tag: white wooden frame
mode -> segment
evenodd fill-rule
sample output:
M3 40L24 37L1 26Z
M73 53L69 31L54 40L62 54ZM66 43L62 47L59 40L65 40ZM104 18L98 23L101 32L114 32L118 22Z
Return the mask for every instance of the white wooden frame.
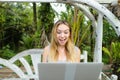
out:
M43 51L43 49L29 49L24 51L23 51L19 53L10 59L8 60L1 58L0 59L0 64L1 64L14 71L14 73L15 73L20 77L18 78L3 78L5 79L0 78L0 80L32 80L30 79L38 80L38 71L37 64L41 62L41 58ZM87 51L83 51L83 52L80 57L83 62L86 63L88 62L88 58ZM105 77L106 79L107 80L117 80L117 76L116 75L112 75L112 79L111 79L108 77L102 72L101 71L101 75ZM16 61L20 61L23 65L26 71L25 72L19 67L15 64ZM31 59L33 66L34 72L31 67L31 66L25 58L25 56L30 56L31 58Z
M10 59L8 60L1 58L0 59L0 64L1 64L14 71L20 78L17 79L22 79L20 80L25 79L25 80L29 79L27 80L32 79L38 80L38 71L37 64L41 62L41 58L43 51L43 49L30 49L23 51L19 53ZM82 59L84 63L87 63L87 51L83 51L83 54L81 54L81 61ZM26 73L24 73L24 71L14 63L17 61L20 61L23 65L26 71ZM33 71L30 64L28 62L25 58L25 56L29 56L30 55L33 66L34 72ZM9 78L7 79L0 79L1 80L12 80L15 78Z

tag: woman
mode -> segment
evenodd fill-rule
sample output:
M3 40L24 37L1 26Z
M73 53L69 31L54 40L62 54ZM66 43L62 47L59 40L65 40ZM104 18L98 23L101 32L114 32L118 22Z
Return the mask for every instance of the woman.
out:
M50 45L46 46L44 49L43 58L43 62L80 62L80 49L73 44L72 39L72 31L71 26L67 23L69 22L62 20L58 20L60 21L57 21L53 27L52 32L51 41Z

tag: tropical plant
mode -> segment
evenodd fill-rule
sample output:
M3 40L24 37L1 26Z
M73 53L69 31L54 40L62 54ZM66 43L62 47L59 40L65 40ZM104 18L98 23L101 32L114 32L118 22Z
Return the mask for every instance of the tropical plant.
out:
M111 44L111 42L118 40L119 40L117 34L116 34L114 29L113 28L110 24L109 22L108 24L108 21L104 19L103 22L103 27L104 25L103 30L103 42L102 42L104 46L110 46Z
M48 40L50 40L50 35L54 22L54 20L55 16L54 11L51 5L49 4L51 3L41 3L41 5L38 10L38 17L40 24L39 26L41 27L39 29L41 32L42 35L42 31L40 30L45 30L45 32L47 36Z
M112 42L110 48L107 48L103 47L103 51L105 55L106 53L108 57L107 60L109 60L109 64L112 64L111 69L112 67L112 73L118 75L119 79L118 80L120 79L120 42Z
M89 20L87 21L85 18L84 14L76 7L74 7L68 4L66 4L66 7L67 11L66 12L62 12L61 15L61 19L67 20L70 24L71 22L73 34L74 39L73 39L75 44L79 47L81 47L82 43L89 43L90 39L89 41L90 36L89 38L90 35L91 34L89 29L90 29L90 26L91 24ZM90 34L88 34L89 32ZM86 40L87 39L89 40Z
M11 50L9 45L7 45L3 47L0 51L0 57L7 59L9 59L15 55L15 52L12 50Z
M106 55L107 53L107 56L110 58L108 59L110 64L117 61L117 63L120 59L120 42L115 42L117 43L112 42L110 48L109 49L105 47L103 47L103 51Z
M28 31L28 29L32 31L33 30L29 28L33 25L32 24L31 11L29 3L1 3L0 6L0 45L1 43L0 48L1 48L7 45L11 46L10 47L10 49L15 50L19 49L19 44L20 46L19 41L21 40L22 36L22 34L27 33ZM28 17L29 15L29 19Z

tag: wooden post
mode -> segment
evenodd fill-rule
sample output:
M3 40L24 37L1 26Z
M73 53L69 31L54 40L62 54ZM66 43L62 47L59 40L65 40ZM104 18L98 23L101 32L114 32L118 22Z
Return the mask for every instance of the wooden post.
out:
M96 39L95 44L94 57L94 62L100 62L101 64L102 60L102 45L103 31L103 15L99 13L98 18L98 24L96 30Z

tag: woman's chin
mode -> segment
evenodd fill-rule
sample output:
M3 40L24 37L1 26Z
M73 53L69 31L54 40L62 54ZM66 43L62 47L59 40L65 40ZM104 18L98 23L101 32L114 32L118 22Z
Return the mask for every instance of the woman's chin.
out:
M60 46L65 46L65 43L59 43Z

